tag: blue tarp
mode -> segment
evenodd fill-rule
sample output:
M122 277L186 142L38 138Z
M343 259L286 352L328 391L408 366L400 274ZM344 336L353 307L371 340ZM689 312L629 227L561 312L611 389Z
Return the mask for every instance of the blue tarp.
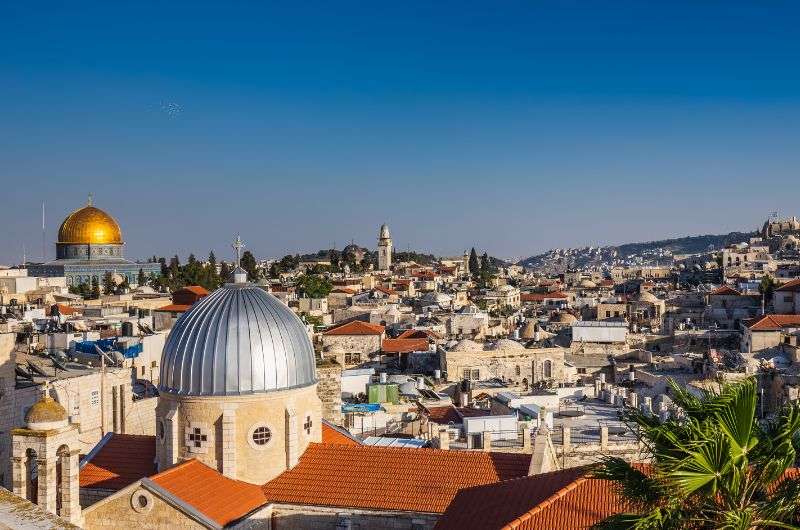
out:
M380 404L346 404L342 405L342 412L378 412L381 408Z
M136 358L143 350L143 346L141 342L127 348L123 348L118 345L116 337L94 341L86 341L76 342L75 346L75 350L82 353L91 354L97 354L95 346L99 347L103 352L119 351L126 358Z

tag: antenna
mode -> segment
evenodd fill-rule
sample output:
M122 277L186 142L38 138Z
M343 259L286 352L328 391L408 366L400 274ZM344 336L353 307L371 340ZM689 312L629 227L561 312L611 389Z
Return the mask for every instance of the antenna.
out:
M22 249L23 253L22 258L22 263L23 267L25 265L27 261L26 256L26 250L25 245L23 242Z
M46 260L46 239L45 216L45 203L46 202L42 201L42 262L44 263Z

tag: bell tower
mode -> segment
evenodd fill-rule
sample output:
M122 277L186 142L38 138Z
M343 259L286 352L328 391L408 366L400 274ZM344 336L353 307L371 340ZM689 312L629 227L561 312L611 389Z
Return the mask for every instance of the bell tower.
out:
M49 395L49 384L45 382L41 399L29 409L25 417L26 427L11 430L12 444L12 476L13 490L16 495L25 498L65 520L77 525L81 523L81 511L79 499L79 443L77 426L70 424L65 409Z

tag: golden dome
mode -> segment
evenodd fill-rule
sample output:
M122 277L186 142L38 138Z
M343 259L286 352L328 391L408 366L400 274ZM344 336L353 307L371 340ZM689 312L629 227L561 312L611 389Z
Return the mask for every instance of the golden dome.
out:
M79 244L94 244L98 245L109 244L123 244L121 229L115 219L105 212L89 204L71 213L61 224L58 235L58 243Z

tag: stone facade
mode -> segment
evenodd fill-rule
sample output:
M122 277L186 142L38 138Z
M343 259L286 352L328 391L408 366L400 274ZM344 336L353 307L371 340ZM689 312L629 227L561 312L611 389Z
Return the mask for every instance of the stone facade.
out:
M306 387L266 393L236 396L184 397L162 392L156 411L157 423L157 461L159 470L164 470L183 460L195 458L229 477L257 484L263 484L292 466L310 443L321 441L321 405L315 384Z
M330 365L320 366L318 365L316 369L318 379L317 392L322 404L322 418L336 425L342 425L343 418L341 409L342 403L341 389L342 365L330 363Z
M381 350L382 344L383 334L377 334L373 335L323 335L322 339L323 345L323 349L327 351L337 351L367 354L377 353Z
M431 530L439 517L435 514L427 514L403 512L362 510L341 508L289 505L273 505L272 530L338 530L342 529L361 530Z
M567 382L568 376L564 366L565 350L561 348L547 348L529 349L513 349L483 350L472 352L441 351L440 356L440 363L448 382L457 382L463 380L468 370L470 379L477 380L496 378L522 385L525 379L529 385L544 380L552 380L558 383Z
M83 512L84 527L88 530L108 528L168 529L172 528L191 529L205 529L206 527L177 508L166 502L157 496L144 491L139 481L113 495L91 506ZM140 505L138 498L146 494L147 503L144 507Z

